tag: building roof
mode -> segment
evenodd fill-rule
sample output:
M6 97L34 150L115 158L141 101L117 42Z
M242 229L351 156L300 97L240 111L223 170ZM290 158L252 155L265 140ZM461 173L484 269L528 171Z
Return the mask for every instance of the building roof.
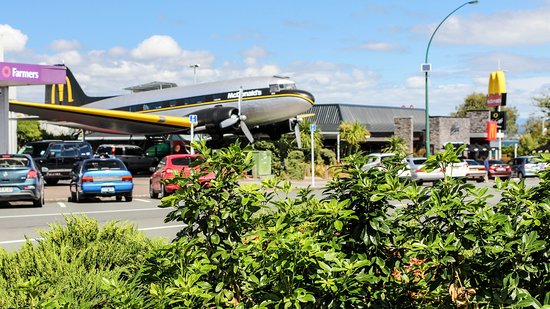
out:
M338 131L339 124L343 121L348 122L354 122L357 120L367 128L371 133L394 133L394 117L404 117L413 116L413 131L418 132L425 130L425 110L416 108L395 107L375 106L335 103L333 104L316 104L306 113L312 113L316 115L310 119L316 123L320 130L324 132L334 132Z

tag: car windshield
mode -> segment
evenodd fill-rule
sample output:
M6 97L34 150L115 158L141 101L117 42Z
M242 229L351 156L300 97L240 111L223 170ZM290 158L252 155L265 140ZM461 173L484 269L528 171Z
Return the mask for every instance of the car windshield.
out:
M25 167L29 166L29 162L30 163L28 159L23 157L11 157L7 158L0 158L0 168L18 168Z
M412 160L415 165L420 165L425 163L426 161L426 159L414 159Z
M32 156L33 158L38 157L44 155L49 145L49 143L35 143L33 144L29 144L25 145L20 149L18 153L21 154L27 154Z
M88 171L107 170L120 170L124 169L124 168L121 162L117 160L94 160L92 161L87 161L84 166L84 170Z
M535 160L538 158L534 157L528 157L525 159L525 163L530 164L535 163L539 163Z
M182 158L173 158L172 161L172 165L179 166L187 166L196 161L198 159L195 157L184 157Z

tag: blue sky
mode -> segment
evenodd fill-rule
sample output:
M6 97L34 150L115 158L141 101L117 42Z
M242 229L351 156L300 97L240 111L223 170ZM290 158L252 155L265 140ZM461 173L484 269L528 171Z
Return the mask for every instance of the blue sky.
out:
M123 88L153 81L166 81L184 85L193 83L193 72L189 64L200 64L197 74L198 83L236 77L279 74L292 77L299 88L313 93L318 103L348 103L399 107L403 105L424 108L424 77L420 71L429 39L435 28L450 12L465 2L452 0L384 1L293 1L281 0L274 2L250 1L68 1L8 1L2 4L4 14L0 22L0 29L4 42L4 61L43 64L65 63L75 74L88 95L124 94ZM429 60L433 67L429 87L431 115L448 115L472 92L486 93L489 73L498 69L499 64L506 73L509 105L518 108L522 119L538 113L532 98L550 91L550 0L481 0L478 4L466 5L451 16L439 29L430 47ZM18 100L43 101L43 87L19 87L16 91Z

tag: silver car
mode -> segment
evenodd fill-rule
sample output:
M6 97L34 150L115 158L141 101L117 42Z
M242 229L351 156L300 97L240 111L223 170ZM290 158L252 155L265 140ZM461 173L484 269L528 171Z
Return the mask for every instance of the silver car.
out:
M23 154L0 154L0 201L32 201L34 207L42 207L44 203L44 182L42 174L31 156Z

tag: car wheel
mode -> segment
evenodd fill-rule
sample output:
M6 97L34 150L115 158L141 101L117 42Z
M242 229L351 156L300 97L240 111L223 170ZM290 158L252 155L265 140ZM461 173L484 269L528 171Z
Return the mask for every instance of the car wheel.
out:
M521 172L520 171L518 176L520 180L525 178L525 175Z
M59 179L51 179L47 178L49 179L45 179L46 184L51 185L56 185L58 183Z
M161 199L166 196L168 195L165 189L164 184L161 184L160 189L160 193L159 191L158 197Z
M122 200L122 196L120 195L118 195L115 197L117 202L123 201Z
M485 177L480 177L476 179L477 184L478 183L481 183L485 181Z
M132 193L127 193L129 194L125 195L125 201L127 202L131 202L133 198Z
M36 207L42 207L44 205L45 201L44 194L42 194L40 198L38 200L34 200L33 202L33 206Z
M149 192L150 198L157 199L159 194L155 192L154 193L153 185L150 181L149 188Z
M76 202L76 193L71 191L70 201L72 202Z

